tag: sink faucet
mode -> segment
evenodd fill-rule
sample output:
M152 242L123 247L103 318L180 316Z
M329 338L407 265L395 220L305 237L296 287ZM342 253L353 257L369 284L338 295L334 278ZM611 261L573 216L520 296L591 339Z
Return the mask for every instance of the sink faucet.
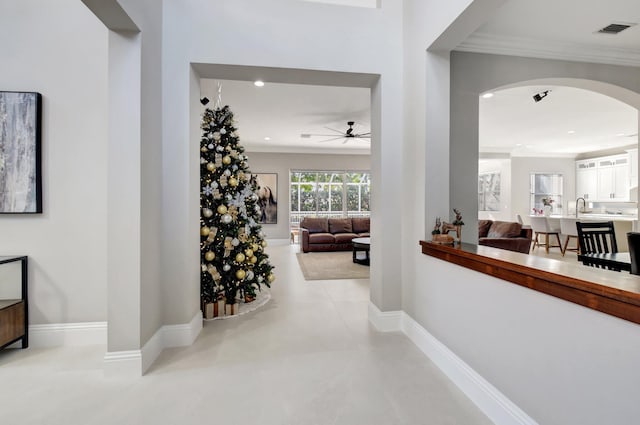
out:
M583 207L582 212L583 210L583 213L586 208L586 202L585 198L581 197L580 197L576 199L576 219L580 210L579 211L578 204L579 206L579 201L582 200L583 202Z

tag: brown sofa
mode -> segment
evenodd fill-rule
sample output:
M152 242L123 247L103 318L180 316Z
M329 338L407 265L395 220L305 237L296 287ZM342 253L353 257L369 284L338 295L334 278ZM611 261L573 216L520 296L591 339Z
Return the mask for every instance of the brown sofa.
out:
M532 230L529 228L523 228L521 224L516 222L509 222L486 220L479 220L478 224L479 240L478 244L522 253L529 253L532 239Z
M335 251L352 250L351 239L359 237L370 237L370 218L334 218L304 217L300 224L300 239L301 247L303 252L318 251Z

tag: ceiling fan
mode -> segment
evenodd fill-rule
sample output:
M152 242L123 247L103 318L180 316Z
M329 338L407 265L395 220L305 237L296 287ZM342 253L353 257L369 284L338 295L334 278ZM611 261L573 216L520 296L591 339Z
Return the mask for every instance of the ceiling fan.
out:
M342 139L344 139L342 143L344 144L351 140L363 140L371 138L371 132L365 132L359 133L354 130L355 121L348 121L347 123L348 127L346 131L342 131L327 127L326 128L335 134L313 134L303 133L299 136L302 138L321 137L330 137L327 139L318 141L319 143L332 141Z

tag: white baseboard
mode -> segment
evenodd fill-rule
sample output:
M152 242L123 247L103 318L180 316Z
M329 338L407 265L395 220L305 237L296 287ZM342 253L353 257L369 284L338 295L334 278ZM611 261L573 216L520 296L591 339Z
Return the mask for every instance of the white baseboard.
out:
M104 365L103 369L105 378L132 378L142 376L142 355L141 350L132 350L130 351L107 352L104 357Z
M199 309L192 319L188 324L174 325L166 325L159 328L140 350L115 352L107 352L104 358L104 364L105 376L113 377L117 376L124 377L137 377L142 376L155 361L165 348L191 345L195 340L202 329L202 313Z
M404 313L401 311L396 311L384 312L380 311L376 305L371 302L370 301L368 309L368 316L369 320L377 330L384 332L397 331L402 331L402 318Z
M107 322L86 322L84 323L71 323L51 324L33 325L29 326L29 347L36 348L43 348L61 346L70 346L93 345L101 344L106 345L107 341Z
M537 422L530 417L496 388L487 381L431 334L411 317L402 311L382 312L371 302L369 308L369 321L378 329L382 331L393 331L400 330L428 357L471 399L474 404L497 425L537 425Z

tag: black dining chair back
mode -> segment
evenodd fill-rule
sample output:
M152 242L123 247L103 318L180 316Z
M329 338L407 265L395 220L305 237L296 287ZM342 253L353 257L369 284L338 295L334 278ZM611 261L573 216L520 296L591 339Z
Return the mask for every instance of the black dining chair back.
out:
M640 233L636 232L627 232L628 247L630 256L631 264L631 274L640 275Z
M576 222L580 250L581 254L598 254L617 253L618 251L615 234L614 225L612 221L606 222ZM589 258L581 257L583 264L597 267L598 263L589 262Z

